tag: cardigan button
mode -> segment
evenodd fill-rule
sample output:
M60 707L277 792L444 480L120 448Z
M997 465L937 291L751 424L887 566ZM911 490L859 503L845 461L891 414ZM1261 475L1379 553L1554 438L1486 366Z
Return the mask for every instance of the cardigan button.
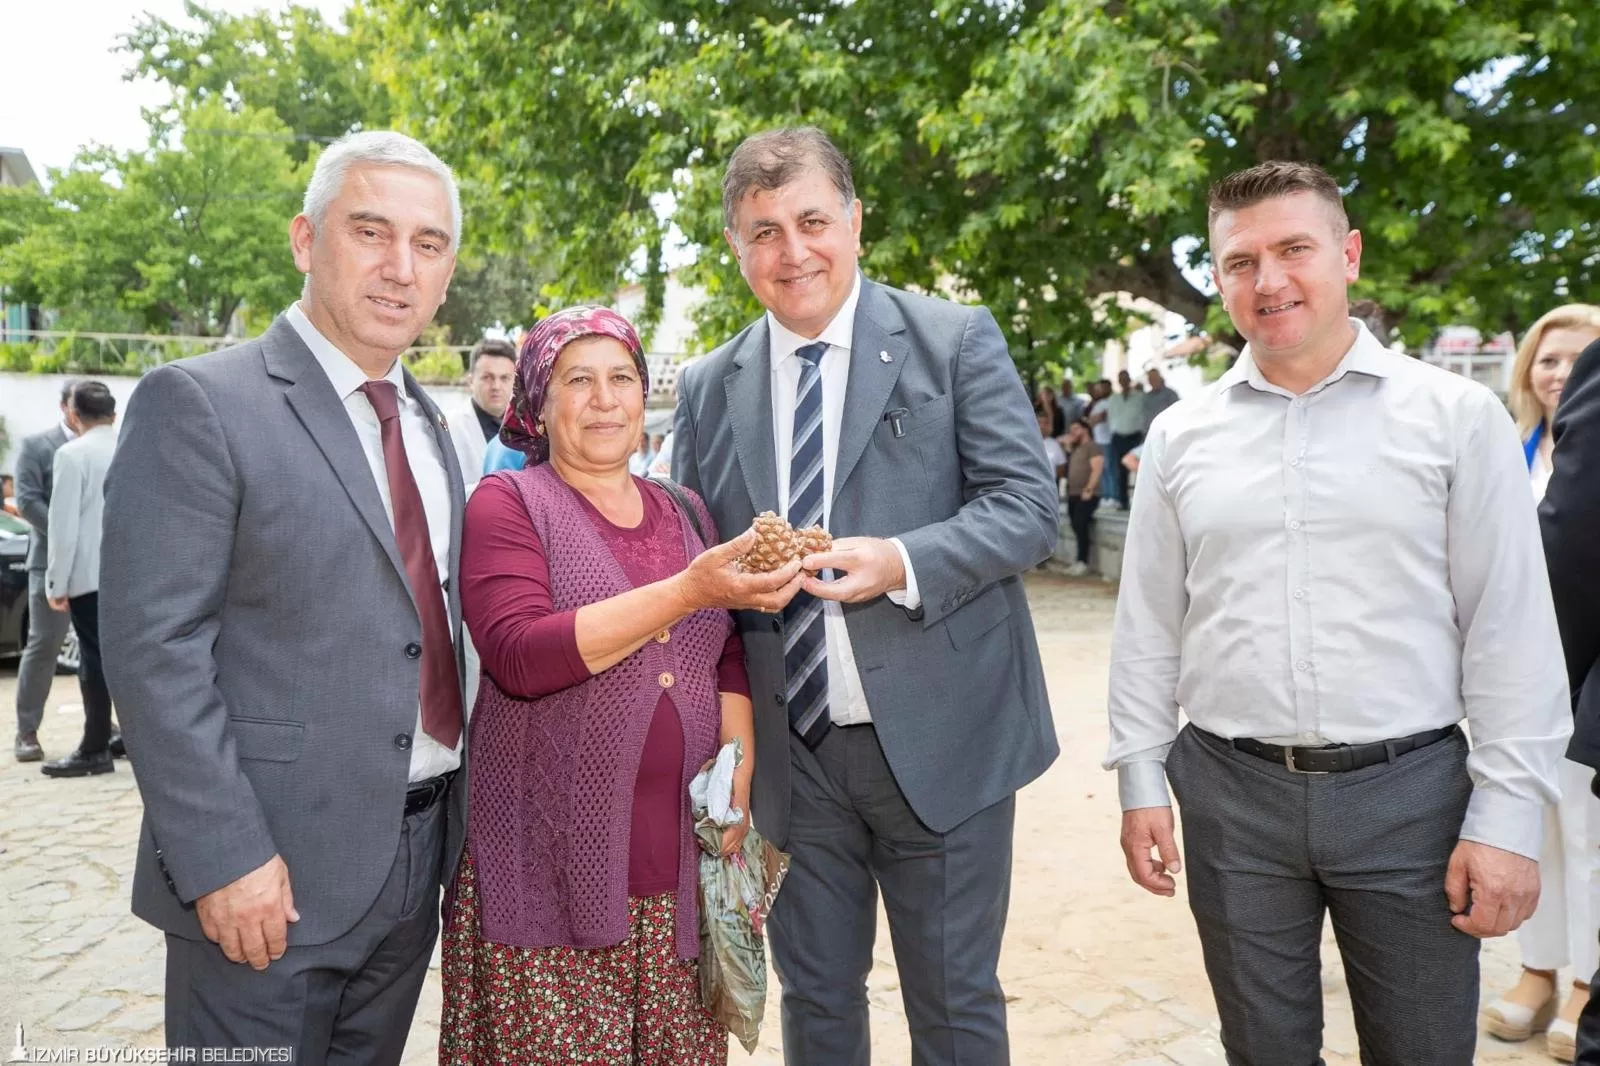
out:
M674 685L675 679L672 673L668 672L662 672L659 677L659 683L662 688L669 688Z
M670 627L661 631L653 638L656 642L664 644L670 641L671 635Z

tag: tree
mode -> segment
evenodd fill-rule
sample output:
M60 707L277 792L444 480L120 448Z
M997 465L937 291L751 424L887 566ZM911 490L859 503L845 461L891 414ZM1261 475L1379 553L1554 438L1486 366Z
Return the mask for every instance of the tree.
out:
M439 0L429 5L376 0L361 18L389 53L374 66L388 84L399 114L486 190L485 212L502 233L536 236L553 264L552 300L592 298L637 275L658 291L675 226L696 258L688 276L709 292L699 320L703 344L723 339L755 310L720 239L719 168L737 141L758 129L810 120L830 132L853 159L866 211L864 268L878 277L983 301L998 313L1024 369L1054 360L1062 348L1122 332L1128 314L1109 294L1132 292L1220 333L1226 322L1196 278L1206 265L1204 191L1212 177L1267 157L1320 161L1350 190L1349 209L1367 237L1366 275L1356 295L1377 301L1379 321L1415 339L1443 322L1473 322L1493 330L1524 325L1547 304L1593 284L1600 245L1595 222L1600 169L1594 97L1579 90L1600 74L1600 9L1553 0L1276 0L1249 6L1210 0L1048 0L877 0L873 4L772 0L730 5L717 0L595 5L578 0Z
M386 127L391 110L384 87L372 78L366 58L368 50L356 38L327 23L316 9L291 5L278 14L263 10L236 16L185 0L185 22L175 23L147 13L120 41L120 49L134 58L127 80L145 76L165 83L173 90L173 108L218 99L234 110L247 107L275 113L293 139L290 152L297 163L312 157L315 144L330 142L357 128Z
M78 326L115 325L119 313L152 331L222 335L242 305L278 310L297 295L301 279L286 252L286 229L304 187L304 173L287 155L283 125L270 113L247 108L232 114L212 100L184 111L181 127L157 127L148 150L124 154L101 149L83 151L69 169L52 174L51 190L32 205L37 218L20 240L0 249L0 283L28 288Z

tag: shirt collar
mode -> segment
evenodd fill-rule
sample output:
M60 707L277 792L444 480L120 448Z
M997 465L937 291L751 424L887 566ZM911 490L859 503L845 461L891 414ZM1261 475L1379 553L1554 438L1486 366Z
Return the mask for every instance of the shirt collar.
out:
M815 340L849 352L852 348L854 319L861 289L861 276L858 269L849 294L833 318ZM771 364L774 369L785 359L794 357L796 349L815 342L793 332L782 325L769 310L766 315L769 328Z
M309 319L296 300L285 313L286 319L305 343L329 379L342 402L370 379L364 371L320 332ZM400 400L409 399L402 372L400 359L396 359L382 379L390 382L396 387Z
M1355 340L1334 371L1311 389L1308 394L1317 392L1352 372L1381 378L1390 376L1394 354L1384 347L1361 320L1350 318L1350 322L1356 331ZM1219 391L1227 391L1239 384L1247 384L1258 391L1286 394L1284 390L1266 380L1255 363L1248 343L1233 366L1218 379Z
M71 427L66 420L62 420L59 425L67 441L75 440L78 435Z

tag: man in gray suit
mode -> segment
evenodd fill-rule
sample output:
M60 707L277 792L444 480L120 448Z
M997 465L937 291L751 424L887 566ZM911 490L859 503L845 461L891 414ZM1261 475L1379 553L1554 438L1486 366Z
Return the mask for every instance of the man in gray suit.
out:
M682 378L674 437L673 476L705 496L720 530L738 531L764 510L778 511L799 527L819 521L836 536L834 551L808 558L804 588L780 615L739 612L756 712L757 750L752 801L755 824L795 859L770 921L774 962L783 984L782 1023L787 1063L856 1066L870 1060L865 980L872 963L877 891L887 909L916 1065L1008 1061L1004 1000L996 971L1009 894L1015 791L1048 768L1058 751L1021 574L1052 553L1058 533L1056 496L1029 401L989 312L904 292L865 280L857 270L861 213L846 159L820 131L806 127L760 134L736 149L724 180L725 235L766 315L696 365Z
M151 371L132 395L108 483L101 593L106 665L146 807L133 886L133 911L167 933L166 1038L172 1047L292 1047L297 1063L398 1063L439 928L440 883L454 873L463 835L463 725L457 573L464 491L442 415L398 360L444 300L461 231L459 200L449 168L422 145L399 134L369 131L339 141L320 156L290 235L295 264L307 276L302 297L257 340Z
M71 625L67 614L50 609L43 582L48 556L48 518L55 452L76 435L68 423L70 398L74 382L64 383L60 401L61 421L51 429L22 439L16 469L16 503L21 517L32 527L27 563L29 575L28 637L18 670L16 698L17 731L13 753L18 762L38 761L44 757L37 735L54 674L58 655Z
M116 401L107 386L98 381L78 383L71 394L69 419L77 436L55 452L49 519L50 536L45 581L49 607L57 613L69 614L79 639L79 682L85 717L83 736L76 751L40 767L44 775L54 777L79 777L113 772L112 703L103 674L98 619L98 594L104 487L115 446Z

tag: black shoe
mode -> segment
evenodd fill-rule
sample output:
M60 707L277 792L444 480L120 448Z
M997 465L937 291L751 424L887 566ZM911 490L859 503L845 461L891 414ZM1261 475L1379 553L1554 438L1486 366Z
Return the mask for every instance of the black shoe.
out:
M45 763L41 767L41 771L44 775L54 777L80 777L113 772L115 768L112 756L109 750L93 754L85 754L80 749L60 759Z
M42 760L43 756L42 748L35 735L27 737L18 736L14 745L14 755L17 762L33 762Z
M108 744L108 750L113 758L127 758L127 752L120 731L114 731Z

